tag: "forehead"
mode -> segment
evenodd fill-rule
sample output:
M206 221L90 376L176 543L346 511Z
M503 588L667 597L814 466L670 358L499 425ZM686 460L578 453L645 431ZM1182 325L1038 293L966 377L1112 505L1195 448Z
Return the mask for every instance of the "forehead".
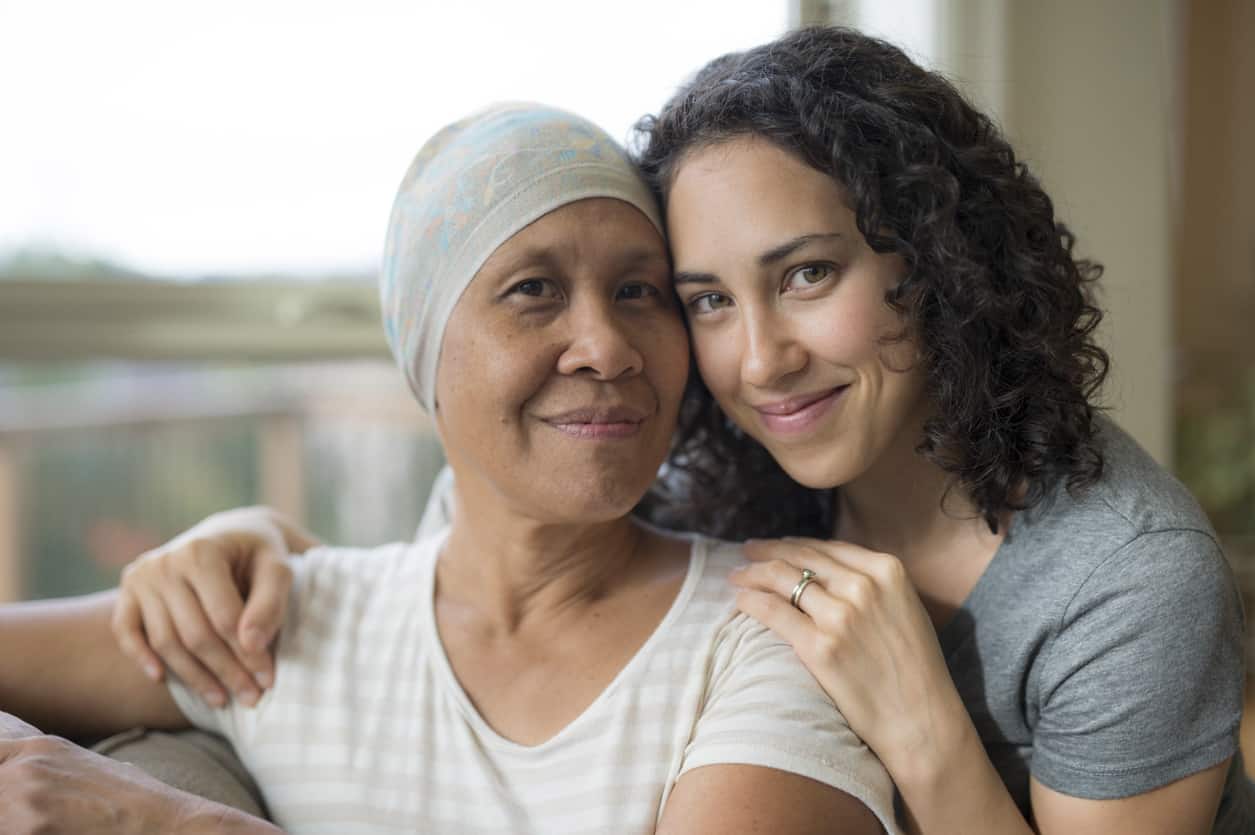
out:
M729 254L747 247L757 249L775 246L782 240L804 235L855 233L853 212L848 208L846 191L835 178L810 166L795 155L759 138L733 140L693 151L682 159L673 176L667 199L668 232L678 268L693 255Z
M539 262L571 266L578 264L603 267L622 267L640 264L666 267L667 255L662 236L649 219L631 204L612 198L590 198L569 203L544 215L517 232L495 249L477 273L476 278L509 274Z

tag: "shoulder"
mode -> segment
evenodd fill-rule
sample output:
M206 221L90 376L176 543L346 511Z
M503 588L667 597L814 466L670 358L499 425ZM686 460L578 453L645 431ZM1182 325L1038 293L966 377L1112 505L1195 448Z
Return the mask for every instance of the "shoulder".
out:
M1110 420L1100 420L1098 438L1104 457L1104 472L1091 497L1092 509L1099 512L1105 510L1113 520L1122 520L1131 535L1166 530L1192 530L1214 537L1211 526L1199 504L1182 483L1163 468L1130 436Z
M290 560L294 575L294 588L301 598L316 593L327 596L344 597L386 589L394 585L419 577L428 561L434 559L444 536L440 536L413 543L394 543L372 548L357 548L333 546L318 546Z
M708 584L706 599L723 613L715 625L700 714L685 755L682 774L706 765L755 765L805 777L844 791L868 806L890 832L894 832L893 786L881 763L849 727L844 718L787 643L758 622L735 610L735 589L727 580L728 573L746 561L740 545L712 540L697 543L705 548L703 581Z
M1162 636L1166 629L1186 634L1198 618L1228 620L1216 628L1226 635L1241 628L1241 611L1236 582L1206 516L1186 488L1113 422L1099 421L1099 440L1104 456L1104 472L1099 482L1075 494L1060 485L1042 505L1027 512L1013 523L1006 543L1008 570L999 575L1034 598L1034 605L1058 633L1087 634L1083 626L1116 618L1129 630L1146 621L1154 622L1151 633Z
M1229 574L1215 534L1199 505L1186 488L1113 422L1101 420L1098 438L1104 457L1104 470L1099 482L1074 493L1059 484L1041 504L1023 513L1013 522L1004 548L1039 580L1055 585L1060 594L1070 594L1097 581L1110 571L1134 572L1149 582L1197 572L1213 574L1223 581Z
M415 602L421 599L444 537L443 533L416 543L397 543L371 548L317 547L289 561L294 575L283 630L291 636L301 633L312 633L329 646L354 634L377 631L395 626L407 614L417 610Z
M691 538L693 542L694 558L703 561L703 578L709 578L709 582L727 581L729 574L735 569L748 563L742 544L693 534Z

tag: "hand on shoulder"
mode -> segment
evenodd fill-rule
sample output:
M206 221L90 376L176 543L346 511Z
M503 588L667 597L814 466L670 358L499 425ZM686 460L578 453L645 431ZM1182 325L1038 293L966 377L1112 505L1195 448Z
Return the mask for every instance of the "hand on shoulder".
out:
M140 556L124 570L111 628L121 648L153 681L162 680L166 667L213 706L225 705L229 693L246 705L253 705L273 682L274 662L271 647L285 613L293 574L286 561L290 553L300 553L318 542L275 511L262 507L247 507L214 514L166 544Z

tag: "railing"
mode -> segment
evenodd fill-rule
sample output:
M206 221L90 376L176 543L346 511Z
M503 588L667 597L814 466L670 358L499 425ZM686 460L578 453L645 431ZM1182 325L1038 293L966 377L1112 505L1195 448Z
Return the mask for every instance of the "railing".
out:
M36 385L6 385L0 375L0 601L18 600L35 591L28 573L38 560L62 560L65 547L89 554L86 532L93 513L109 521L106 550L149 547L225 503L264 502L306 523L315 510L315 532L361 544L404 536L417 521L430 479L442 460L430 423L415 404L394 368L382 361L337 364L206 370L145 365L105 365L77 382ZM144 484L90 483L120 469L144 473ZM38 479L39 461L61 454L60 467ZM111 467L75 467L77 449L84 460L108 459ZM105 579L116 569L114 554L95 567ZM147 523L130 530L128 515L146 515ZM226 449L230 457L251 459L249 465L223 464ZM77 485L69 494L57 490L57 478ZM172 501L170 493L189 492L186 500ZM120 497L134 491L130 504ZM56 518L64 510L65 526ZM205 485L217 481L217 492Z

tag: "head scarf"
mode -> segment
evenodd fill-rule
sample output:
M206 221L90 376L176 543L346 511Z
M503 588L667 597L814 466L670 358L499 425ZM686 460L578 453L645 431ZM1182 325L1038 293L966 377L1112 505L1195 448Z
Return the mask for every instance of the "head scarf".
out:
M656 201L622 148L597 126L578 116L539 104L509 103L494 106L443 128L422 147L402 181L391 212L380 279L380 294L386 337L393 355L422 406L434 415L436 373L445 326L459 298L487 258L513 235L549 212L580 199L599 197L620 199L639 209L662 234L663 228Z

